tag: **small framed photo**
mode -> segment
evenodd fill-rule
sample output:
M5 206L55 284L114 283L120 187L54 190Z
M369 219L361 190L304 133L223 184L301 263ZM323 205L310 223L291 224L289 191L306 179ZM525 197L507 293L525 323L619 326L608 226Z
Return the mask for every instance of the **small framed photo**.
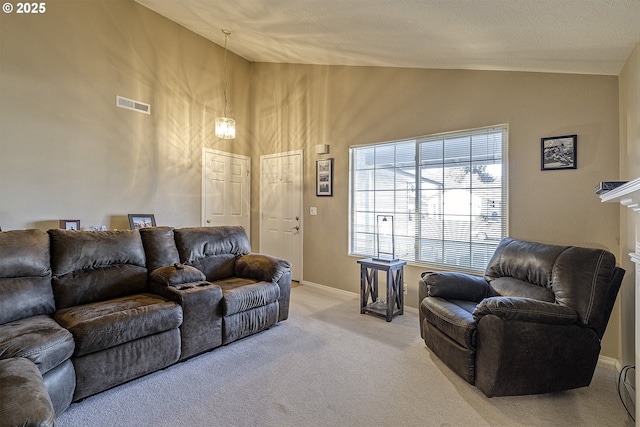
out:
M541 170L577 169L577 135L562 136L543 138L541 140Z
M322 159L316 161L316 196L332 196L333 190L333 157L328 159Z
M66 230L80 230L80 220L66 220L62 219L64 220L60 220L59 227L60 228Z
M156 225L154 214L128 214L129 223L132 230L137 229L144 228L155 227Z

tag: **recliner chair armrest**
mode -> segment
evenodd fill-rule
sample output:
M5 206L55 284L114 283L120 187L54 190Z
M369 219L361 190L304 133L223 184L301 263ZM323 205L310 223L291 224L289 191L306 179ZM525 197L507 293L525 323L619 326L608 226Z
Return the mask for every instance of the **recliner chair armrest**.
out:
M491 288L487 281L483 278L467 274L451 272L424 272L421 281L425 284L428 292L428 296L449 299L453 299L478 302L489 296L491 292Z
M235 265L235 273L237 277L253 279L254 280L270 282L277 282L286 271L290 270L291 262L267 255L251 253L237 257Z
M482 300L476 307L472 315L477 323L484 316L489 315L493 315L506 320L515 320L527 322L554 324L575 324L578 320L578 316L575 310L569 307L555 303L546 302L529 298L509 297L492 297Z

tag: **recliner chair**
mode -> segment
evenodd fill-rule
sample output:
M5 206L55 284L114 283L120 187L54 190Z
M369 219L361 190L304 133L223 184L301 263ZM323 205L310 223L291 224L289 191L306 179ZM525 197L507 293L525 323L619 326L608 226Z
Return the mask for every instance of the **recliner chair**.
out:
M600 344L625 272L616 265L615 256L606 250L554 245L505 238L500 243L491 259L483 277L451 272L423 272L419 285L421 335L429 349L456 373L489 397L546 393L588 386L595 370L600 350Z

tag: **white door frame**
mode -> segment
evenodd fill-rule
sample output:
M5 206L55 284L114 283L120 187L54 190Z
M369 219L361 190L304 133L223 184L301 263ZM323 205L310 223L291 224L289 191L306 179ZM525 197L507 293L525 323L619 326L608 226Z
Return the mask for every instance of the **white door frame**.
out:
M215 156L220 156L229 157L246 161L247 173L248 173L247 180L247 195L246 200L248 216L248 224L245 229L248 236L250 239L250 228L251 220L250 216L251 200L251 159L250 157L223 151L202 147L202 178L201 201L201 226L208 226L207 222L206 203L206 179L207 181L205 160L207 154L212 154Z

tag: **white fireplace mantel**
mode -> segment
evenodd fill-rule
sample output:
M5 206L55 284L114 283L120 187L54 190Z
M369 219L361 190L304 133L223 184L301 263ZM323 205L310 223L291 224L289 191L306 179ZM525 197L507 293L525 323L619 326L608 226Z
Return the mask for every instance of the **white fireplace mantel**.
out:
M640 214L640 178L636 178L612 190L606 192L600 195L601 202L617 202L639 214ZM640 362L640 238L636 233L635 251L629 254L631 260L635 265L635 365L637 366ZM640 408L637 404L637 395L634 390L628 388L627 390L636 405L636 420L640 419ZM636 372L635 377L635 384L640 383L640 373Z
M599 196L602 202L618 202L636 212L640 213L640 178L628 182L614 189L604 193Z

